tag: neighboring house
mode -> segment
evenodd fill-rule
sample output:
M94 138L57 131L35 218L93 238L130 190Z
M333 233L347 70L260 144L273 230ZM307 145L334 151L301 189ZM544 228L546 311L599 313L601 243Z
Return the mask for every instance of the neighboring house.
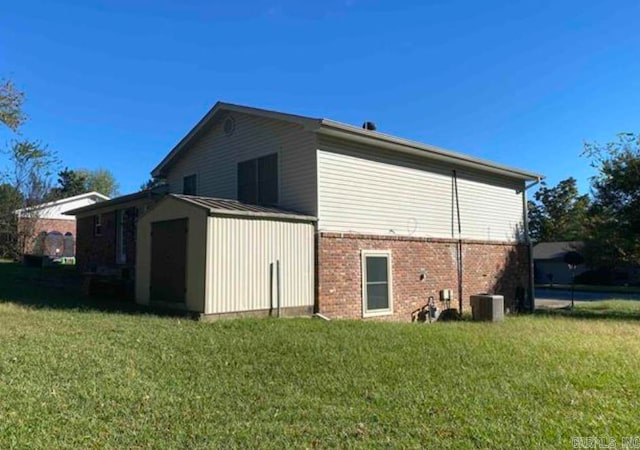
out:
M77 235L75 217L65 214L70 211L82 207L95 204L109 199L110 198L97 192L90 192L22 209L16 211L18 218L18 226L24 240L23 253L29 255L48 256L53 258L62 257L71 257L75 256L74 243Z
M137 208L137 219L131 221L137 235L136 298L140 303L168 303L208 315L248 312L269 312L280 303L283 313L312 309L333 318L378 317L409 320L413 311L425 304L430 296L440 299L441 290L453 290L453 305L468 308L471 293L502 293L509 308L514 309L532 280L525 210L527 181L540 181L541 175L366 129L335 122L218 102L151 173L166 180L168 195L133 194L130 200L114 200L75 211L79 225L78 263L84 268L122 265L118 224L126 220L128 208Z
M533 255L535 272L535 282L541 284L572 284L574 272L563 259L568 252L575 251L580 253L583 249L584 245L583 241L559 241L557 242L542 242L538 243L533 246ZM578 265L575 270L576 276L584 272L589 269L584 265Z

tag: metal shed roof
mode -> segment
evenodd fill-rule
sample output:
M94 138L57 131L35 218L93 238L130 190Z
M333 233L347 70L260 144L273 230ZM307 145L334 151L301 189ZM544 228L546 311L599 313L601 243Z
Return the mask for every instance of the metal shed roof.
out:
M318 220L314 216L306 215L295 212L277 208L248 204L236 200L206 197L175 194L169 194L167 197L180 200L208 210L210 215L223 215L244 216L270 218L291 219L309 221L314 221Z

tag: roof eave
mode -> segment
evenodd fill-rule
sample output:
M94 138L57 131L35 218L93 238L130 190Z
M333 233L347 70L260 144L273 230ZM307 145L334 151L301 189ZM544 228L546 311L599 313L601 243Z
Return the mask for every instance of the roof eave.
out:
M264 213L258 212L236 211L220 209L208 208L210 216L223 216L246 217L270 219L289 220L312 222L317 222L317 218L313 216L301 215L290 213L284 213L280 214L276 213Z
M13 212L20 214L20 213L26 212L35 211L53 207L67 203L84 198L89 197L97 197L100 199L97 203L110 200L109 197L96 191L93 191L81 194L70 197L68 197L53 201L31 206L26 208L22 208Z
M65 215L76 216L102 209L107 209L115 206L143 200L147 198L151 199L155 196L161 196L166 194L155 192L149 190L147 191L142 191L118 197L100 202L65 212Z
M437 147L369 130L360 129L333 121L324 119L316 132L322 135L331 136L356 142L423 157L428 157L432 159L455 164L460 166L497 174L526 181L538 181L544 179L544 175L502 165L486 160L465 155Z
M201 131L207 127L214 121L215 117L223 111L256 115L262 117L278 120L282 120L300 125L306 128L316 128L321 123L321 119L317 119L308 117L285 113L222 102L217 102L205 115L176 145L151 172L152 177L161 177L166 166L167 166L198 136Z

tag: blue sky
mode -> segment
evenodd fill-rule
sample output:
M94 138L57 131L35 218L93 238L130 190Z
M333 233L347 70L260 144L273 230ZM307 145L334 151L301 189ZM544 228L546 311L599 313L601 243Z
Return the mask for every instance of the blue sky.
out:
M0 3L0 77L11 77L28 96L24 107L30 118L21 133L49 144L69 168L108 168L116 175L123 193L135 191L159 161L217 100L333 119L359 126L364 120L375 120L379 130L546 174L551 185L571 175L579 179L582 191L588 190L589 164L580 154L584 140L608 141L621 131L640 131L640 3L635 1L366 1L362 0L272 1L60 0L55 2L22 0ZM0 140L5 141L11 136L2 130Z

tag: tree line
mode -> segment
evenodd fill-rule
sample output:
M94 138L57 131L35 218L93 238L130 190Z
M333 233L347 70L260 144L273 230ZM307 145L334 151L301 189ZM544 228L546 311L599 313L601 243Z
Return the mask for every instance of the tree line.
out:
M22 135L21 129L27 118L23 110L24 95L10 79L0 79L0 131L8 132L10 137L7 142L3 143L1 152L6 160L4 167L0 167L0 257L19 258L26 240L32 237L37 213L33 211L23 215L22 220L18 221L17 210L24 210L36 205L93 191L99 192L110 197L118 195L118 184L110 171L101 168L93 170L82 168L72 170L66 167L60 171L61 162L56 152L40 141L27 138ZM57 172L57 180L53 181Z
M591 165L597 172L590 182L590 194L580 195L574 177L560 181L556 186L550 187L543 182L529 203L529 221L531 238L536 241L583 241L585 257L590 265L598 268L635 267L640 265L640 134L620 133L613 141L603 144L586 142L581 156L589 159Z

